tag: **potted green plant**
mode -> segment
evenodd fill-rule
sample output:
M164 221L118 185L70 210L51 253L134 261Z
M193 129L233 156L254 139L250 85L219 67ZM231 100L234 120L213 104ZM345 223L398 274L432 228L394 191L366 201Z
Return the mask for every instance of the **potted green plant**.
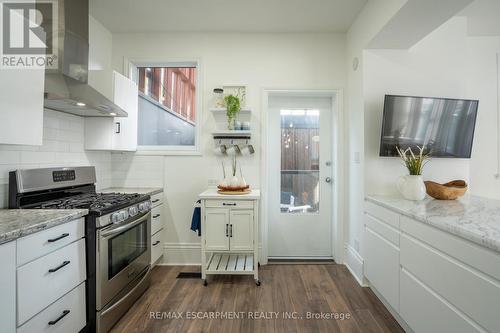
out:
M232 95L228 95L224 97L224 101L226 106L227 111L226 112L228 124L228 129L234 129L234 121L241 109L239 97Z
M430 157L430 153L424 153L425 149L423 145L422 147L416 146L419 150L419 154L414 154L411 148L404 150L396 146L396 149L398 153L409 173L408 175L400 177L399 178L396 184L399 191L405 199L412 200L423 200L426 194L426 190L422 175L423 168Z

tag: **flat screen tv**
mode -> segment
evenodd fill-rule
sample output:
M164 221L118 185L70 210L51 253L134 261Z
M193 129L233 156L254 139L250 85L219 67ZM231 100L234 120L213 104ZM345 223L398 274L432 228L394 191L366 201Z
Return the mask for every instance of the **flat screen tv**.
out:
M418 152L417 146L424 146L430 153L432 157L459 158L470 158L471 154L478 104L478 100L470 100L387 95L385 96L380 151L380 156L398 156L396 146L404 149L411 147L414 152Z

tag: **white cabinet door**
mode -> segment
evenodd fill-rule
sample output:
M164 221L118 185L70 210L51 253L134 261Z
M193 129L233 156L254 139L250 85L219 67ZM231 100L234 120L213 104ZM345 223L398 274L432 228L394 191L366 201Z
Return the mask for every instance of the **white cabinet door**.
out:
M240 251L253 250L254 244L253 230L254 222L254 217L253 210L231 210L230 215L230 249L233 251Z
M449 306L443 299L426 286L402 267L400 284L401 288L400 302L400 309L399 313L402 317L415 333L440 332L466 333L479 332L484 332L484 330L478 328L478 326L465 316Z
M365 226L364 238L365 244L365 258L364 263L365 275L368 279L373 287L375 287L397 312L399 309L399 248L394 245L369 228Z
M2 69L0 75L0 144L42 145L43 127L44 76L44 68L39 69Z
M205 231L201 231L205 233L205 246L207 251L222 251L229 250L229 239L228 235L229 221L229 214L230 210L228 209L207 208L205 211Z
M114 103L123 109L128 113L128 117L115 117L115 134L113 137L113 150L126 151L133 151L137 150L138 112L138 87L133 81L122 75L114 71Z
M137 150L138 102L138 88L135 83L119 73L113 72L114 86L113 92L114 96L114 102L128 113L128 117L85 117L85 149L90 150L125 151L133 151Z
M13 333L16 331L16 242L13 241L8 243L0 245L0 296L0 332Z

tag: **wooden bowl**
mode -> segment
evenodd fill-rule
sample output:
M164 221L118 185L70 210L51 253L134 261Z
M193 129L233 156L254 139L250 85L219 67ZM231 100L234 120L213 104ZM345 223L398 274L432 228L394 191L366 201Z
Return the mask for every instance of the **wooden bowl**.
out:
M429 181L425 181L426 190L427 194L436 199L441 200L454 200L462 196L466 193L468 186L466 182L462 180L454 180L444 184L440 184L435 182Z

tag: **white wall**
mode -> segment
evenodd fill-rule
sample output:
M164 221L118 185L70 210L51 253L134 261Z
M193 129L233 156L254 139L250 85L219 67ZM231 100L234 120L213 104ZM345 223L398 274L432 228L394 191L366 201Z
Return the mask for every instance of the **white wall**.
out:
M460 98L469 98L473 99L477 96L467 94L465 71L468 59L464 43L466 30L465 18L450 21L422 40L409 50L365 50L364 55L364 71L365 147L365 179L366 193L373 194L397 194L395 183L398 177L407 173L398 158L382 158L378 156L380 141L384 95L387 94ZM454 179L463 179L469 182L469 169L470 161L466 159L433 159L424 169L424 179L442 182Z
M346 163L347 176L346 193L346 222L344 233L347 247L351 247L351 251L361 252L361 238L364 198L364 115L364 104L363 85L364 69L363 50L374 37L397 11L405 4L406 0L371 0L365 6L347 33L347 55L346 62L348 86L346 97L346 132L348 145ZM352 66L355 57L360 63L355 71Z
M164 161L164 169L163 176L157 175L158 183L163 180L167 199L169 220L167 224L167 262L199 262L199 239L195 233L189 230L193 204L197 197L207 186L208 180L221 178L220 160L212 155L213 141L210 135L215 125L214 117L208 110L213 88L225 84L248 84L247 100L253 111L251 122L253 132L252 141L255 145L256 154L241 161L246 180L255 188L260 188L260 177L261 97L263 88L302 89L329 89L345 87L345 36L333 34L223 34L212 33L200 34L189 33L149 34L113 34L113 64L116 70L123 71L124 57L134 60L200 60L202 99L202 106L198 110L202 112L202 134L201 138L202 156L171 156L161 157ZM119 154L128 161L144 160L142 169L136 172L143 172L145 182L150 182L148 171L161 163L159 157L137 156L130 154ZM141 177L135 176L136 171L130 171L126 166L120 165L129 178L139 183ZM113 183L120 182L122 176L114 172ZM113 153L113 168L120 162Z
M496 53L500 51L500 39L496 37L467 37L467 17L454 17L409 50L405 51L387 50L367 50L364 55L365 71L364 89L365 115L365 175L366 193L396 194L395 179L406 172L398 158L378 158L384 94L392 94L480 99L471 159L432 159L424 169L424 179L444 182L454 179L463 179L470 183L470 193L484 196L500 198L499 182L494 176L497 171L497 118Z
M111 154L107 152L86 152L83 147L84 141L84 118L59 112L48 110L44 110L43 142L43 146L13 145L0 145L0 208L7 208L8 204L8 172L16 169L70 166L81 166L92 165L96 166L97 178L97 184L99 188L105 188L111 186Z

